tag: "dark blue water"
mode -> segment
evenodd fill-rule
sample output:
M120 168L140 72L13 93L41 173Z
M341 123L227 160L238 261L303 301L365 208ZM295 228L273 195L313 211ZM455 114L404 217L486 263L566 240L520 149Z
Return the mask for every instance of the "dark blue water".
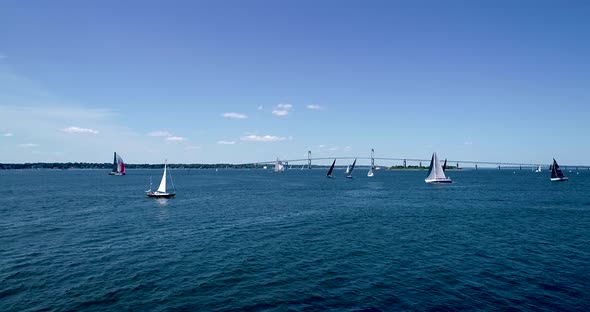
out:
M527 171L489 170L450 172L456 184L437 186L424 184L425 171L377 171L374 178L366 178L366 171L358 170L355 180L345 179L340 171L334 179L325 179L323 170L289 170L281 174L260 170L172 170L178 197L168 200L153 200L144 195L151 174L157 182L161 171L131 171L124 177L108 176L106 171L27 171L0 171L0 311L139 310L171 311L188 310L350 311L367 310L480 310L589 311L590 303L590 172L568 173L570 182L550 183L548 173L537 174Z

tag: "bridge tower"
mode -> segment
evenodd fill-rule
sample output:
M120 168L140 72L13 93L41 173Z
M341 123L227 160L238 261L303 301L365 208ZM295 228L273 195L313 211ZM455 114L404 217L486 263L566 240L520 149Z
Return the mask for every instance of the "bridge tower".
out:
M406 159L404 159L403 162L403 166L404 168L407 167Z
M476 163L475 165L475 170L479 169L478 168L478 165Z
M311 169L311 152L312 151L308 150L308 169Z
M375 169L374 158L374 150L372 147L371 152L371 168L374 169Z
M457 161L456 168L457 169L459 169L459 163Z

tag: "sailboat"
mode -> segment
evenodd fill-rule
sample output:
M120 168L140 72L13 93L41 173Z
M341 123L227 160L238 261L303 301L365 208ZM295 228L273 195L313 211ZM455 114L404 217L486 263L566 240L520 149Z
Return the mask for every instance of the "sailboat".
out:
M452 183L451 179L446 177L443 168L438 160L436 153L433 153L429 169L429 174L425 181L427 183L435 184L440 183Z
M352 165L348 166L346 172L346 178L352 178L352 173L354 169L356 162L357 159L355 157L354 163L353 161Z
M166 182L167 176L166 178L167 168L167 162L165 162L165 164L162 178L159 186L157 190L152 192L151 187L151 181L150 184L150 189L146 192L148 197L161 198L170 198L175 196L175 191L173 181L172 184L174 190L171 194L166 191Z
M274 169L274 172L283 172L285 169L285 167L279 159L277 158Z
M447 160L445 157L444 163L442 167L443 172L447 173L446 172L447 164Z
M373 169L375 168L374 161L374 149L371 149L371 165L369 170L367 174L368 177L372 177L374 176Z
M334 168L336 160L335 158L330 168L329 167L329 171L328 171L326 176L329 178L332 178L332 172Z
M553 163L551 167L551 181L567 181L569 177L565 177L562 171L557 163L555 159L553 159Z
M541 166L538 166L536 170L533 172L537 173L540 173L541 171Z
M125 164L122 158L115 152L114 153L113 168L109 175L115 175L120 176L125 175Z

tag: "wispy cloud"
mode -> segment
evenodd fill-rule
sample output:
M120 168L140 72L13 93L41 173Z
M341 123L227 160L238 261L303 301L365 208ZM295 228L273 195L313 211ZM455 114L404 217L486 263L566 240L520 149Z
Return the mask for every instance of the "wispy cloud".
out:
M17 145L18 147L25 148L37 147L38 145L39 144L29 143L25 143Z
M177 136L169 136L168 138L167 136L165 140L171 142L182 142L186 141L186 138Z
M469 141L465 141L464 144L465 145L473 145L473 142Z
M192 150L199 149L202 147L200 146L194 146L190 145L192 146L187 146L186 145L185 150Z
M4 133L3 136L6 137L11 137L15 135L11 133L10 133Z
M287 104L281 103L282 104L278 104L272 112L275 116L279 116L280 117L288 115L292 110L293 106L291 104Z
M173 136L170 132L166 131L158 130L157 131L153 131L148 133L147 135L153 137L168 137Z
M261 106L260 104L257 108L257 110L262 110L263 108L262 104Z
M98 131L93 129L87 128L83 128L75 126L72 126L59 130L66 133L71 133L90 134L97 134L100 132Z
M261 136L252 134L250 135L243 136L239 139L243 141L258 142L274 142L283 141L287 139L286 137L282 137L271 135L265 135Z
M7 57L7 56L3 54L0 54L0 60L8 58Z
M224 145L231 145L236 144L236 141L227 141L221 140L217 142L217 144Z
M313 104L309 104L311 105L307 105L306 108L312 110L322 110L323 108L322 106Z
M233 112L229 112L231 113L225 113L221 115L225 118L236 119L245 119L249 117L247 115Z

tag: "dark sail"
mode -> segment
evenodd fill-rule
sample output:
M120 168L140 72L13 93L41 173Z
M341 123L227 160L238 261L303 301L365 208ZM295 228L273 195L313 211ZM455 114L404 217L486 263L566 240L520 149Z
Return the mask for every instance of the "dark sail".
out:
M443 172L446 172L447 163L447 159L445 159L442 169L443 169Z
M112 172L117 172L118 170L117 157L116 152L114 152L114 156L113 167Z
M564 175L562 171L559 167L559 166L555 160L554 158L553 161L553 162L551 174L551 178L564 178Z
M349 175L351 175L356 163L356 159L355 159L352 165L350 170Z
M334 168L336 159L335 158L327 174L327 176L331 176L332 172Z

